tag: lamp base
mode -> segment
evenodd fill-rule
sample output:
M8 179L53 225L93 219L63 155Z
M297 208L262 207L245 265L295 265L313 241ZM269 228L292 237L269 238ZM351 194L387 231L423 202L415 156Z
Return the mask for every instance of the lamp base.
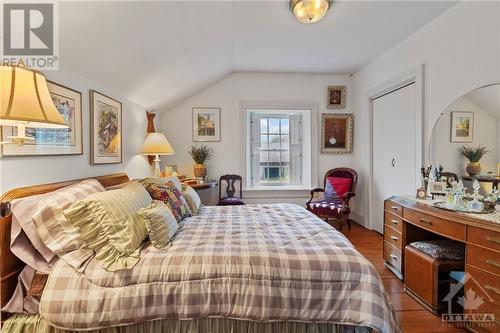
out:
M160 176L160 161L159 155L156 155L154 162L155 164L154 176L155 178L159 178Z

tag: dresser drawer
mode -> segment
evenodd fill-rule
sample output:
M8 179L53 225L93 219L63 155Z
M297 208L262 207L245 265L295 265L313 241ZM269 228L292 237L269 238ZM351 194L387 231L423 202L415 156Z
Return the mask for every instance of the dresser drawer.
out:
M402 231L402 218L396 215L386 211L384 214L384 221L385 225L387 225L395 229L399 232L401 233Z
M481 228L469 226L467 234L467 241L474 244L478 245L495 250L500 251L500 232L497 232Z
M466 270L474 280L469 279L466 283L466 285L472 288L479 296L483 296L485 299L489 298L488 300L497 305L500 306L500 278L497 276L483 271L470 266L466 266ZM488 297L484 297L483 293L487 293ZM467 286L465 290L468 290Z
M401 251L400 251L389 243L385 241L384 242L384 250L383 248L384 255L384 259L387 263L393 267L399 272L401 273L402 261Z
M402 210L403 210L401 205L390 200L386 200L384 204L384 209L393 213L399 216L402 216Z
M500 276L500 253L472 245L469 244L467 247L467 253L466 257L468 266L469 264L475 267L480 268L486 271ZM497 278L500 279L500 277Z
M384 227L384 240L394 246L400 251L401 251L402 247L402 235L396 230L386 225Z
M463 241L467 240L466 239L466 226L462 224L453 222L422 213L409 209L405 208L403 212L403 218L407 220L413 224L430 231L441 234L441 235Z

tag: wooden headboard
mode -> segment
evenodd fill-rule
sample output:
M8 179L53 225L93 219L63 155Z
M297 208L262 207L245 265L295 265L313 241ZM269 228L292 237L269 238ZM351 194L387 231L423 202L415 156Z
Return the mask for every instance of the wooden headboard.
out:
M4 216L0 216L0 302L2 307L9 301L17 285L17 278L26 264L16 257L10 250L10 241L12 216L10 211L6 211ZM51 192L56 190L79 182L86 179L95 179L101 183L105 188L125 183L129 181L129 177L124 173L118 173L107 175L66 181L55 183L38 185L14 189L7 192L0 196L0 205L4 208L11 200Z

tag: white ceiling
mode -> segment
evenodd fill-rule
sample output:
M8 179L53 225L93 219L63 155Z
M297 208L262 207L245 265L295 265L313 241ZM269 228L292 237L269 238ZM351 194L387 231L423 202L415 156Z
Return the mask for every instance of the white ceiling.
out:
M105 85L144 107L164 110L234 71L264 71L351 74L422 27L455 4L454 2L406 1L397 2L363 1L334 2L332 9L321 22L311 25L303 25L296 21L288 10L288 1L229 1L105 2L60 2L60 69L70 70Z

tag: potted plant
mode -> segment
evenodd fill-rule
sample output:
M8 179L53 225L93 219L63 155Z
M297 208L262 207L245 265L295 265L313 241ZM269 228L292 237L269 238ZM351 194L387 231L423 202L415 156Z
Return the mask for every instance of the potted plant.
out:
M207 169L204 163L212 156L213 150L205 145L200 145L198 146L192 146L190 151L188 152L192 157L196 164L194 166L194 175L198 178L202 178L206 177L207 173Z
M476 147L467 146L463 146L459 148L460 153L467 158L469 162L466 167L466 171L470 176L474 176L480 173L481 171L480 159L488 152L485 146L481 145Z

